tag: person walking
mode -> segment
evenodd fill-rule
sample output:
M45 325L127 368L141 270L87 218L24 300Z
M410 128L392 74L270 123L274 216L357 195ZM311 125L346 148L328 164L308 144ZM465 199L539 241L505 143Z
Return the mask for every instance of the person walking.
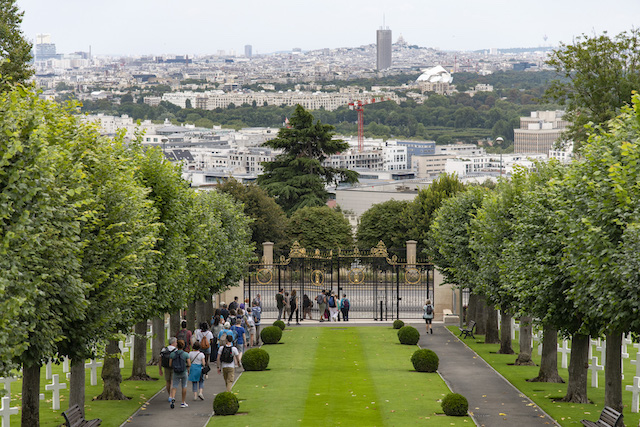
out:
M221 322L221 315L216 315L218 316L214 316L214 320L211 328L211 332L213 336L213 341L211 346L212 350L211 354L213 355L210 361L215 359L217 354L218 348L218 336L220 332L223 328L223 322Z
M177 340L174 336L169 339L169 345L165 347L161 350L161 363L159 363L159 375L164 377L166 385L166 390L168 394L168 401L171 402L171 393L172 375L173 371L171 367L170 358L171 353L177 350Z
M258 303L259 302L254 300L252 304L252 308L253 318L255 326L256 331L255 332L255 340L254 344L258 346L260 341L260 337L261 313L261 308Z
M294 288L291 293L290 302L290 310L291 310L288 321L287 325L289 325L295 311L296 320L296 324L299 325L299 314L298 303L297 292Z
M340 301L340 310L342 314L344 322L349 320L350 301L347 299L346 294L342 294L344 295Z
M244 351L245 340L245 336L246 332L245 328L241 326L241 322L237 322L236 325L232 326L231 329L236 335L235 340L235 347L237 348L239 355L239 359L242 360L242 355Z
M425 319L426 327L426 333L429 334L429 333L433 334L433 329L431 328L433 317L434 319L434 308L432 304L431 305L431 300L427 299L423 308L424 313L423 316L424 321Z
M213 333L209 330L208 325L205 321L200 324L200 328L194 331L195 338L195 342L199 343L200 350L205 356L205 360L204 364L207 365L209 364L210 358L212 351L213 342L215 341Z
M261 294L257 294L255 298L254 298L252 302L252 307L254 304L256 305L262 309L261 300Z
M176 337L178 341L182 340L185 344L185 351L190 351L192 333L191 331L187 329L187 322L188 321L184 320L181 323L181 329L176 333Z
M282 319L283 311L285 307L283 288L280 288L278 292L275 296L277 309L278 309L278 315L277 320L281 320Z
M324 289L317 295L316 299L319 309L319 322L323 322L324 320L324 314L327 307L326 291Z
M338 320L338 299L334 292L332 292L329 297L328 299L328 303L330 314L330 321L335 322L339 321Z
M288 318L289 315L291 310L290 309L290 297L289 292L285 292L284 295L284 301L283 316L283 320Z
M249 348L253 347L256 341L256 328L255 323L252 312L247 312L246 319L246 329L248 332L249 337L248 346Z
M170 406L172 410L175 406L175 402L176 392L178 388L182 388L182 400L181 407L184 408L188 407L186 400L188 374L188 370L190 365L190 361L188 353L184 351L185 347L185 342L180 339L177 342L177 350L171 353L170 358L170 365L173 370L172 377L171 399Z
M196 401L197 399L204 400L203 392L204 376L204 371L203 371L206 359L205 354L201 351L199 342L194 342L192 351L189 353L190 367L188 379L192 384L192 390L194 394L193 400Z
M302 320L304 320L307 318L307 314L309 316L309 320L312 320L311 311L313 304L308 295L304 293L303 298L303 316Z
M218 350L217 363L218 374L222 373L226 386L226 391L231 393L235 375L235 365L240 366L239 353L236 347L233 347L233 338L231 335L227 335L227 343Z

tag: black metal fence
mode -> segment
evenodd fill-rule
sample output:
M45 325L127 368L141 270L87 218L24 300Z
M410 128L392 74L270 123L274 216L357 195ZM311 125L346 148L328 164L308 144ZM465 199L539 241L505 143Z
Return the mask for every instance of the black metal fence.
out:
M245 280L245 297L252 301L257 294L261 295L263 317L272 318L277 316L275 296L280 288L289 293L295 288L301 305L305 293L313 303L312 319L318 320L320 315L315 298L322 290L335 291L340 298L344 295L350 300L349 318L381 320L421 318L423 312L422 308L428 298L433 302L433 267L430 263L414 261L407 263L389 255L383 243L369 251L352 250L325 253L317 252L309 254L295 243L288 256L269 264L250 264ZM303 309L300 305L300 317Z

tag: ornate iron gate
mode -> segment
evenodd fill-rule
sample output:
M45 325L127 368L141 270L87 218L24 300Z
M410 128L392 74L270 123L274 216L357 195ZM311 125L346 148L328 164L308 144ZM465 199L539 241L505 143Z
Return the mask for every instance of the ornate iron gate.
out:
M302 305L302 296L306 294L313 301L312 318L318 321L319 315L315 298L322 290L335 291L340 298L344 293L350 301L350 318L363 319L383 320L420 318L423 312L422 307L427 299L433 300L433 289L434 277L432 264L413 260L409 263L388 254L386 246L381 242L369 251L352 250L323 253L318 250L310 254L296 242L292 247L288 256L272 263L250 264L245 280L245 299L252 301L257 294L261 295L263 317L272 318L277 317L275 295L280 287L290 293L295 288ZM303 309L300 305L300 317Z

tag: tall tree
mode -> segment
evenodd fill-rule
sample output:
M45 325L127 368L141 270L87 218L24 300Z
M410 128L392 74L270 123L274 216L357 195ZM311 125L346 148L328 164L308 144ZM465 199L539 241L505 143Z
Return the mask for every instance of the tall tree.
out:
M392 252L394 248L404 248L407 240L410 240L407 234L407 222L405 216L405 211L409 206L411 202L405 201L390 200L385 202L374 205L365 212L360 218L356 234L358 247L362 249L370 249L375 247L381 239Z
M25 39L20 27L24 12L20 12L16 4L16 0L0 0L0 93L8 90L11 85L18 83L24 83L33 75L34 71L30 64L32 57L31 51L33 46Z
M280 206L290 215L297 209L303 207L323 206L330 197L325 186L341 182L354 183L358 181L358 173L347 169L336 168L323 164L332 155L348 149L348 144L341 140L333 138L333 126L322 124L319 120L314 123L313 115L298 105L289 122L289 126L280 129L277 138L267 141L264 145L283 152L272 161L263 163L264 173L258 177L258 184L274 197Z
M550 55L547 64L552 66L563 78L554 81L546 92L546 96L565 105L567 110L565 117L570 123L567 138L573 140L576 149L588 139L586 124L592 122L597 125L606 126L606 122L616 116L622 106L631 102L632 91L640 88L640 30L634 29L627 32L623 32L612 38L606 33L591 37L584 35L575 39L574 43L569 45L563 44Z
M342 248L349 248L353 246L352 228L349 222L341 212L323 205L322 207L307 207L299 209L291 216L289 224L289 233L292 239L299 242L304 247L308 250L314 249L327 250Z

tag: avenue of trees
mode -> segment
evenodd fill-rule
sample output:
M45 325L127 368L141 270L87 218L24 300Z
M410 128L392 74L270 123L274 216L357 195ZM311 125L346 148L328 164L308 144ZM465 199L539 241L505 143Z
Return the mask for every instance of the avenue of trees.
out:
M37 93L22 85L10 84L0 95L0 293L0 342L4 349L0 354L0 376L7 376L13 370L22 368L22 425L38 425L39 411L40 369L48 360L59 361L64 355L71 359L70 404L84 404L84 361L105 353L104 390L98 399L125 399L119 389L122 379L118 365L118 340L135 325L135 358L131 379L145 379L147 319L160 320L156 331L162 331L165 312L178 319L179 310L198 301L211 301L211 296L237 283L253 253L249 219L238 204L225 194L216 192L195 193L181 177L180 167L167 161L159 149L144 150L139 143L124 144L121 137L110 139L101 137L93 126L84 124L75 115L75 105L65 107L39 99ZM210 314L202 310L195 310L202 320L210 318Z

